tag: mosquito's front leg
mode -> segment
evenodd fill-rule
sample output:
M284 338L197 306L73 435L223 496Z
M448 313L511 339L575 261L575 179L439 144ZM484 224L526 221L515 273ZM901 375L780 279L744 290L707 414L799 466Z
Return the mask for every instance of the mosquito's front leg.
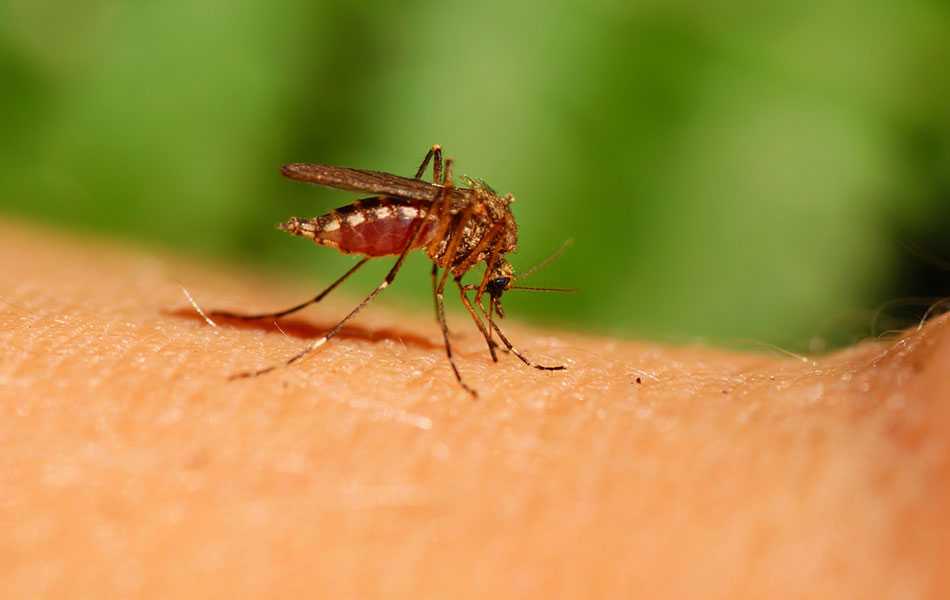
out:
M524 355L515 347L511 343L501 330L496 322L492 321L491 326L508 349L520 359L525 364L536 369L550 371L561 370L565 370L566 366L561 365L555 366L546 366L533 362ZM493 300L492 301L492 306L489 307L490 310L494 309Z
M467 289L461 282L461 277L456 277L455 281L458 287L463 304L469 313L472 319L483 336L488 346L493 362L498 362L496 350L497 344L492 337L489 329L485 327L481 320L477 314L467 295Z
M461 286L460 292L463 294L464 299L463 301L468 307L472 307L473 311L476 305L486 320L490 319L488 313L483 304L479 300L477 305L472 303L472 300L468 298L467 293L470 292L477 292L478 286L473 284L465 284ZM488 336L496 350L500 350L506 353L511 351L506 347L501 347L496 343L491 335ZM481 322L481 318L476 313L473 317L479 322ZM486 329L495 332L495 327L487 327Z

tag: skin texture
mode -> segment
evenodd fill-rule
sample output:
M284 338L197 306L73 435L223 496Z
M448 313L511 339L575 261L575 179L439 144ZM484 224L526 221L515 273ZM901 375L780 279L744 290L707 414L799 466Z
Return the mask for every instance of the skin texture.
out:
M428 598L524 597L883 598L950 597L946 568L950 471L950 319L942 317L892 340L870 342L814 360L619 341L508 325L512 339L538 360L568 364L565 373L534 372L507 355L492 365L479 335L460 311L449 315L461 369L482 394L476 402L459 389L448 369L431 309L405 315L382 303L371 307L319 352L294 366L251 380L227 382L228 374L282 360L333 324L362 291L351 288L280 325L206 324L186 302L180 282L207 308L273 309L299 302L320 288L302 288L9 223L0 227L0 579L7 597L349 597Z

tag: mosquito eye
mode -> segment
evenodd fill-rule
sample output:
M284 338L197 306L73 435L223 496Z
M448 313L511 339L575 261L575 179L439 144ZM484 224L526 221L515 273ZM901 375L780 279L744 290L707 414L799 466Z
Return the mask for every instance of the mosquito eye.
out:
M490 294L494 296L500 296L504 292L507 287L509 283L510 279L509 277L500 277L492 280L488 283L488 289Z

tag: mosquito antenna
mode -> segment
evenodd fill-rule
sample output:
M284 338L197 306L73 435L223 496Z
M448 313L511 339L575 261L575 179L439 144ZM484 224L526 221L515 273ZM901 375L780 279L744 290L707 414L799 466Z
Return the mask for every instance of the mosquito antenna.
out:
M510 286L507 290L520 290L525 291L546 292L550 292L573 293L579 291L575 288L568 288L546 287L517 286Z
M549 256L538 263L521 274L517 275L516 279L524 279L546 266L561 256L573 243L574 239L566 239L558 249Z

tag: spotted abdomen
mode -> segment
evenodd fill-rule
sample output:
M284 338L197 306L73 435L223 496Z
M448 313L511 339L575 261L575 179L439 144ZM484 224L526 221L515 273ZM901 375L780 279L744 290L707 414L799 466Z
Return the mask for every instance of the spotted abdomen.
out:
M346 254L359 254L374 257L398 254L404 249L417 222L425 217L425 210L431 205L426 202L407 200L390 197L378 197L363 199L316 218L305 220L294 217L279 227L292 234L312 239L318 244L335 248ZM434 233L434 220L430 218L424 222L413 246L417 248L426 245Z

